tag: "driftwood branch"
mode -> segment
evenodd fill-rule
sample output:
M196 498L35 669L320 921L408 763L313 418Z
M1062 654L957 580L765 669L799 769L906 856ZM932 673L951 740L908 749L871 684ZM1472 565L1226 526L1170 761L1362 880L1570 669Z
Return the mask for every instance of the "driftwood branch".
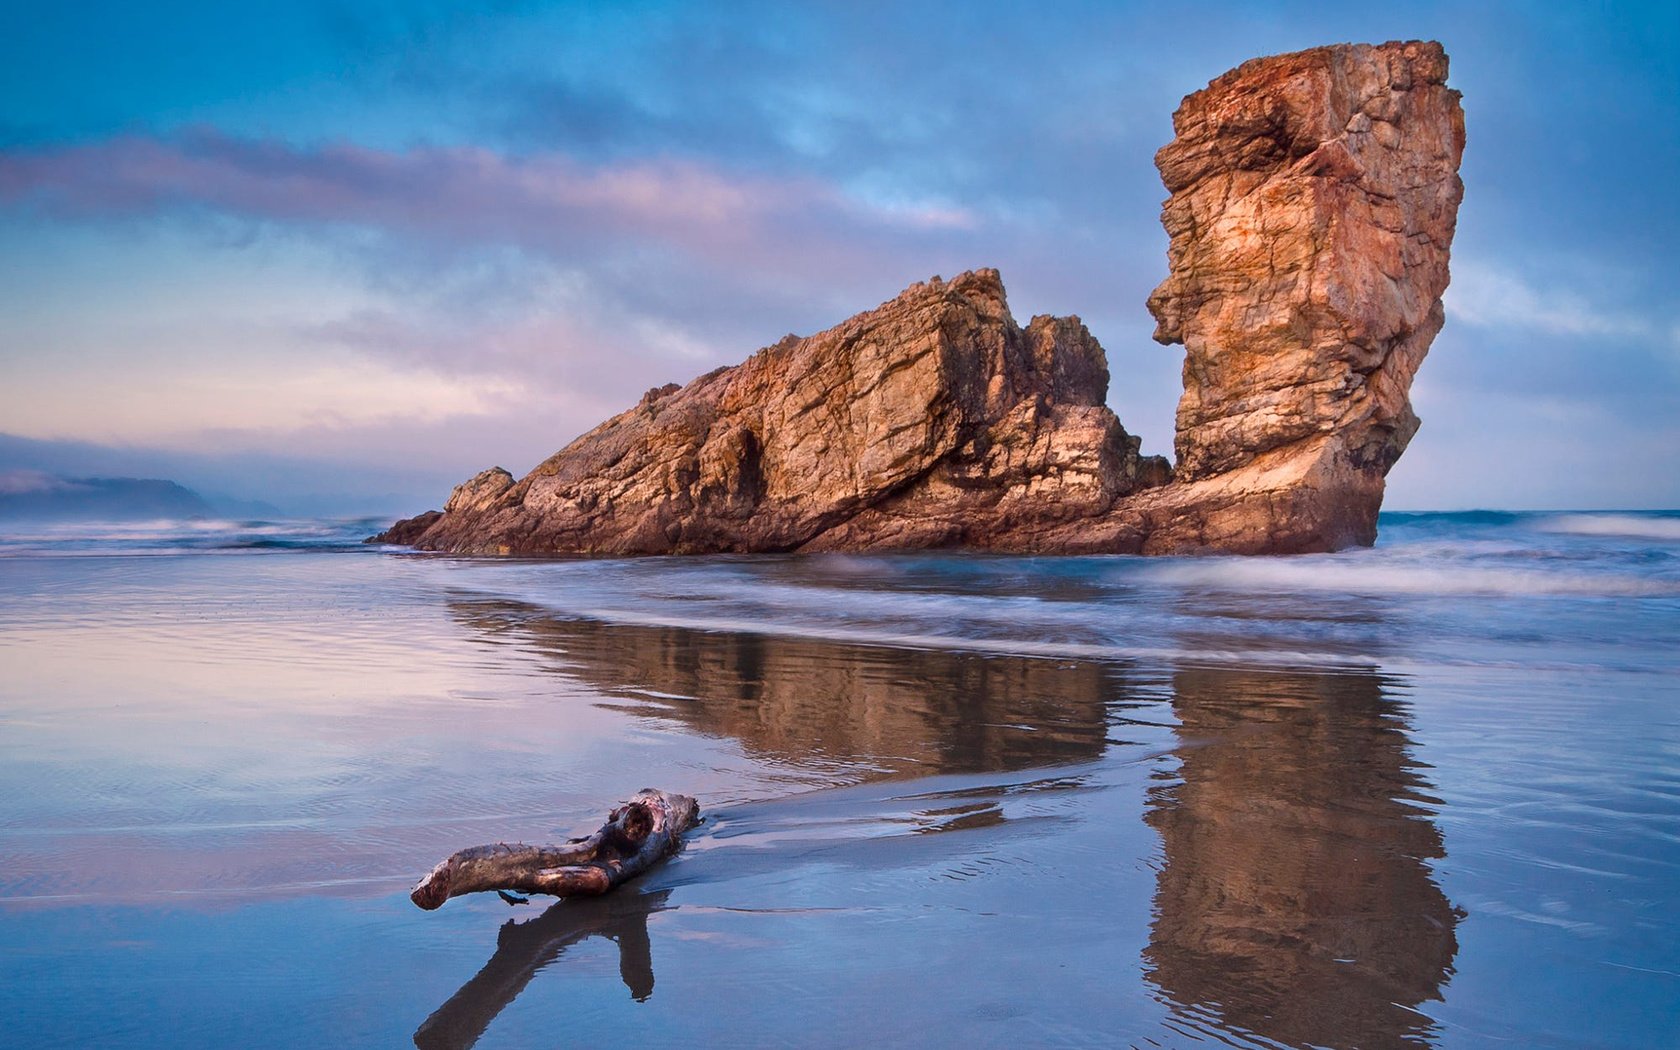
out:
M461 850L437 865L411 892L411 900L422 909L433 910L454 896L481 891L510 891L566 897L599 895L646 870L680 847L682 834L698 823L698 805L692 797L646 788L610 814L606 823L590 836L572 840L562 847L498 843Z

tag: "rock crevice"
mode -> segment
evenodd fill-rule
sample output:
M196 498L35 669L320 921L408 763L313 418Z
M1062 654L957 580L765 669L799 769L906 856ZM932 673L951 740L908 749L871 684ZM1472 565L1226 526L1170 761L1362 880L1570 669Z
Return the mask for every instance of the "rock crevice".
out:
M1462 184L1456 175L1465 140L1462 113L1438 43L1333 46L1248 62L1187 97L1174 116L1175 138L1155 158L1169 193L1161 218L1170 238L1168 277L1149 298L1158 341L1185 345L1184 386L1175 433L1176 466L1147 455L1106 406L1110 375L1105 352L1078 318L1034 317L1024 329L1011 316L995 269L919 283L886 304L809 338L787 337L736 366L649 391L637 405L583 435L518 481L498 467L459 485L439 517L398 523L384 538L428 549L473 553L642 554L965 547L1042 553L1301 552L1372 543L1384 478L1419 426L1407 399L1410 382L1444 318L1441 303Z

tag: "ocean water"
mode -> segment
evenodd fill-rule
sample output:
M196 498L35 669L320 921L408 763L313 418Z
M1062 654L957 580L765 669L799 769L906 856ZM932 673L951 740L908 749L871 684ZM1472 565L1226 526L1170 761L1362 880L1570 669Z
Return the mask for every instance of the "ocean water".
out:
M627 1046L1680 1047L1680 514L1386 514L1376 549L1281 559L1016 558L948 554L631 560L465 560L362 546L370 522L204 522L0 529L0 1045L22 1047ZM592 901L457 899L428 914L406 900L411 883L455 848L498 840L544 841L596 826L612 803L647 785L697 795L706 818L681 855L620 892Z

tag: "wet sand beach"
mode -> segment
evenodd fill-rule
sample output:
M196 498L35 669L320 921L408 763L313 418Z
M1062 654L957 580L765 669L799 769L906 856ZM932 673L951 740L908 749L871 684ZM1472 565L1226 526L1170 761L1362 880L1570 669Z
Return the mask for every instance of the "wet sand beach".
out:
M0 1005L6 1044L22 1046L536 1046L581 1040L645 1045L1660 1046L1680 1010L1680 687L1680 539L1672 516L1390 516L1377 550L1282 560L908 557L480 562L359 549L352 524L10 537L0 552ZM607 899L511 906L487 894L420 913L406 889L445 853L483 841L553 839L595 825L613 802L646 785L696 794L707 818L679 857Z

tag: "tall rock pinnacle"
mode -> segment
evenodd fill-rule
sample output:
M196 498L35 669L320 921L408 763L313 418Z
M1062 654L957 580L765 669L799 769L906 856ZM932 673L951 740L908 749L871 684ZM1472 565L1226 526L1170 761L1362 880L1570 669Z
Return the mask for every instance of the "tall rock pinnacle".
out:
M1186 98L1173 118L1177 137L1155 157L1170 196L1161 216L1170 237L1169 276L1149 298L1160 342L1185 344L1184 385L1175 440L1178 478L1188 483L1238 472L1256 492L1276 492L1257 476L1284 467L1296 492L1286 515L1307 515L1306 525L1323 533L1319 547L1372 542L1385 476L1419 426L1407 398L1412 378L1444 319L1441 297L1448 283L1448 258L1463 188L1457 173L1466 138L1458 92L1446 87L1447 57L1436 42L1326 47L1248 62ZM1252 530L1267 516L1249 501L1229 530Z

